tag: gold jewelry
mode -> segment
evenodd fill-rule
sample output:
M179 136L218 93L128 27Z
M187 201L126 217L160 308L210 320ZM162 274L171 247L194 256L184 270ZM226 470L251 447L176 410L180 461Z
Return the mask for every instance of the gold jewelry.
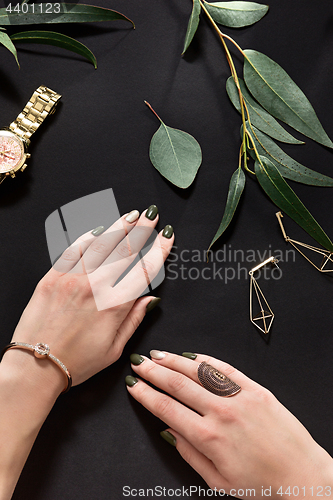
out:
M229 397L234 395L241 391L241 387L226 376L218 370L209 364L205 362L201 362L198 367L198 378L201 384L204 388L210 392L219 396L225 397Z
M281 212L277 212L276 215L285 240L291 244L298 252L320 272L333 272L333 267L332 269L324 268L329 262L333 263L333 253L327 250L318 248L292 239L288 237L283 226L282 221L283 214ZM309 250L319 254L323 256L322 262L319 267L298 248L298 246L303 247Z
M50 353L50 348L47 344L41 343L37 343L35 346L27 343L17 342L13 342L5 346L0 355L0 360L1 360L6 351L13 348L17 348L32 351L37 358L41 359L45 359L47 358L51 360L63 371L67 378L67 383L65 388L62 393L68 392L72 385L72 379L71 375L69 371L63 363L57 358Z
M25 162L31 155L27 153L27 149L30 143L30 136L34 133L49 114L54 114L56 107L61 95L42 85L33 94L21 113L18 116L8 127L0 130L0 184L7 176L15 177L15 173L19 170L23 171L27 166Z
M274 314L256 280L253 275L254 273L267 264L271 263L277 266L278 260L272 256L263 262L249 271L250 279L250 319L253 324L261 331L265 334L267 334L271 328L274 317ZM254 289L259 305L260 309L260 313L253 315L253 289ZM267 305L268 311L263 308ZM259 325L262 320L262 326Z

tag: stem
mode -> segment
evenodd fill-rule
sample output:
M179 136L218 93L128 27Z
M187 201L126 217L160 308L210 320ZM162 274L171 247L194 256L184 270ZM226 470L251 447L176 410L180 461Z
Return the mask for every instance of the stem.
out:
M255 173L248 168L247 163L247 156L246 156L248 140L247 136L248 134L253 145L255 153L261 164L261 161L252 138L247 129L246 124L246 118L245 113L246 113L249 124L252 130L252 127L249 114L240 86L236 69L231 55L227 45L224 39L226 38L233 43L235 47L239 50L244 57L246 57L245 53L241 48L232 38L225 34L221 32L214 20L208 11L204 4L205 2L204 0L200 0L201 7L206 14L218 35L222 43L225 50L227 60L231 70L231 74L233 78L238 91L241 110L243 129L243 133L242 144L240 149L239 162L239 169L241 166L241 159L244 154L244 168L249 172L255 175Z
M162 124L163 123L162 119L159 116L148 102L144 100L144 102L150 109L159 120Z

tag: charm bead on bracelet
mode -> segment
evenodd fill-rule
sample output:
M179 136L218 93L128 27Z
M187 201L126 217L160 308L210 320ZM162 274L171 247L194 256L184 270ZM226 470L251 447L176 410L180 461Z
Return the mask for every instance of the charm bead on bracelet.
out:
M26 349L33 352L35 356L40 359L44 359L48 358L52 361L63 371L67 378L67 384L65 388L62 393L68 392L72 385L72 378L69 371L65 365L57 358L50 353L50 348L47 344L41 343L37 343L35 346L27 343L17 342L13 342L5 346L0 355L0 360L1 360L6 351L12 348Z

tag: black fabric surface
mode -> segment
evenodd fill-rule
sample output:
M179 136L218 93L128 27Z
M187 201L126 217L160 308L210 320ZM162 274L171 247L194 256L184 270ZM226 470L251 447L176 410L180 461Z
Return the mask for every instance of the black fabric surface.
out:
M54 28L85 43L97 57L98 70L77 55L51 47L21 45L19 51L20 71L8 50L1 48L0 83L1 126L6 126L17 116L37 86L44 84L64 95L55 115L46 121L32 139L28 169L0 185L1 231L1 286L0 291L1 345L8 344L17 322L36 285L50 266L43 224L50 213L70 201L107 188L113 188L120 214L156 204L160 212L159 230L172 223L176 233L173 268L166 267L166 279L155 293L163 299L159 307L147 315L117 363L60 397L44 425L24 469L13 498L17 500L100 500L124 498L122 487L171 489L207 485L158 434L167 427L128 396L123 379L131 370L128 356L133 352L148 355L151 348L179 353L186 351L206 353L225 360L267 388L303 423L318 443L333 454L332 298L333 278L318 272L297 253L294 260L279 263L284 276L279 280L265 280L260 283L276 316L268 342L249 321L249 283L247 271L258 262L241 262L241 252L224 262L216 262L216 252L240 250L264 253L291 250L284 241L275 216L277 209L250 175L236 216L222 239L214 247L213 259L207 264L203 256L221 220L231 174L237 169L241 119L226 96L225 81L231 75L220 43L204 16L186 57L181 56L191 1L162 0L114 2L94 1L95 5L113 8L134 19L136 30L123 22L60 26ZM308 96L329 136L333 138L331 89L332 81L333 18L331 1L271 0L269 13L256 25L242 29L224 29L244 48L260 50L280 64ZM193 186L183 191L168 183L151 165L148 154L150 139L160 124L143 102L148 100L167 124L192 134L202 146L203 162ZM329 235L333 238L332 190L289 183ZM332 176L333 152L307 138L305 146L283 145L284 150L304 165ZM292 238L315 244L301 228L285 216L286 231ZM243 267L240 278L225 282L225 268L237 269ZM235 49L229 44L241 74L241 61ZM201 251L201 262L194 262L193 250ZM188 269L175 279L182 263ZM191 262L182 262L180 256L193 257ZM214 266L220 273L212 280ZM22 30L10 26L9 33ZM208 266L205 277L200 273Z

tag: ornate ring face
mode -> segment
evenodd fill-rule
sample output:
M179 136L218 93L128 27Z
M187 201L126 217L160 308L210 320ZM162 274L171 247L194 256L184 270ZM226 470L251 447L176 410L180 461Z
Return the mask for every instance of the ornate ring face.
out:
M34 348L34 355L38 358L46 358L48 355L50 351L49 345L41 343L37 343Z
M206 362L201 362L198 367L198 378L202 386L207 390L211 392L216 395L224 397L229 397L234 395L238 393L242 388L218 370Z

